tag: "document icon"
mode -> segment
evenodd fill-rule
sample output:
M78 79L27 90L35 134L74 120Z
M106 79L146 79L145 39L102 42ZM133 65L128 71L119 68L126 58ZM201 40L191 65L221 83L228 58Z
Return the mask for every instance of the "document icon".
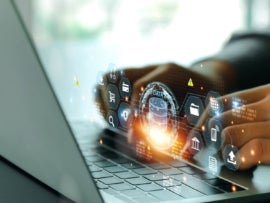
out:
M195 105L194 103L191 103L190 108L190 114L195 116L199 116L199 105Z

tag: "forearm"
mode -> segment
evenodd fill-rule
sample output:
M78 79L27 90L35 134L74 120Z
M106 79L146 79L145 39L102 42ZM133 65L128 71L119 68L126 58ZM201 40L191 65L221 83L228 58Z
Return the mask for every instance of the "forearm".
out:
M249 88L265 84L270 82L268 75L268 71L270 67L270 34L260 33L243 33L245 34L233 35L232 37L225 45L220 52L209 58L196 62L192 67L192 69L202 72L212 77L220 77L223 79L226 89L226 91L230 92L236 90L240 90Z

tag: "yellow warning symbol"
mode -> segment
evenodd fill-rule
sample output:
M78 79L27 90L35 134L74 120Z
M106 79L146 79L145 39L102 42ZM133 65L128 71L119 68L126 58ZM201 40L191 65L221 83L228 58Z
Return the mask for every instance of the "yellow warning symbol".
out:
M191 77L188 82L188 86L191 87L195 86L194 85Z

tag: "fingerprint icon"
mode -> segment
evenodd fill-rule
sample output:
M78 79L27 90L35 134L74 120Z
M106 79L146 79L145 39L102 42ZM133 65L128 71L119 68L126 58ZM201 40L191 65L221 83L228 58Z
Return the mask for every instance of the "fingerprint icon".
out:
M157 127L165 131L167 128L167 123L168 107L167 103L162 99L157 97L151 97L149 100L149 124L154 127L156 126Z

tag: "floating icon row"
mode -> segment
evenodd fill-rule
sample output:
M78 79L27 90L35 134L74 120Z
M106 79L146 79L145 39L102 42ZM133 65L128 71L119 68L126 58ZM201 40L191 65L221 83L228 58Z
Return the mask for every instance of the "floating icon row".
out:
M190 125L196 125L205 109L204 108L203 102L201 101L200 97L192 95L190 95L187 99L184 106L184 110L187 117L187 119ZM206 97L205 104L205 106L209 106L209 114L212 116L219 115L223 110L223 104L221 100L220 101L220 97L219 93L213 91L209 91Z

